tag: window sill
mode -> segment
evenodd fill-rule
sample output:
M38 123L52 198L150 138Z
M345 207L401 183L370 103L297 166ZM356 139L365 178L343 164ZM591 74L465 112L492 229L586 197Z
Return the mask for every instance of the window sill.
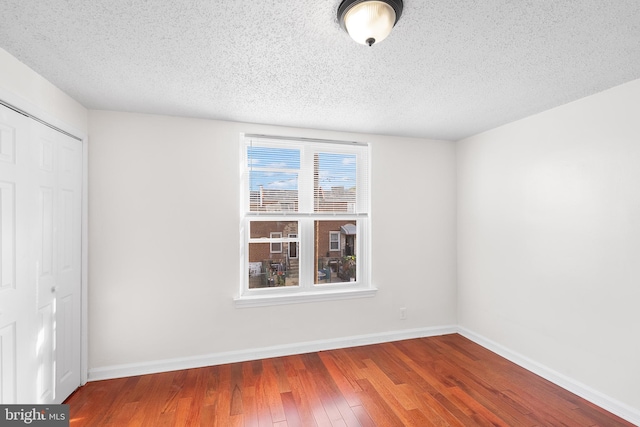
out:
M365 289L354 289L325 291L314 291L275 295L259 295L241 296L233 299L237 308L257 307L289 304L325 301L372 297L376 295L378 289L372 288Z

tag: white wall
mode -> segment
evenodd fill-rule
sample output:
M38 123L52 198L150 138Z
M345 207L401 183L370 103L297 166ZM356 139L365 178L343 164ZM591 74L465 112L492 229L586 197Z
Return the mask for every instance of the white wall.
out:
M44 119L79 136L84 136L87 132L88 120L87 111L83 106L53 85L31 69L4 50L0 47L0 98L33 114L35 109L44 112L40 118Z
M122 364L142 364L154 361L385 332L456 324L455 265L455 146L449 142L305 130L192 119L99 111L90 111L90 293L89 298L90 368L94 370ZM373 298L237 309L233 302L239 288L239 136L241 132L362 141L372 143L372 168L373 279L380 292ZM400 306L407 307L408 320L400 320ZM413 201L409 195L421 196Z
M457 147L458 184L458 315L459 325L638 410L640 401L640 232L640 81L638 80L461 141Z

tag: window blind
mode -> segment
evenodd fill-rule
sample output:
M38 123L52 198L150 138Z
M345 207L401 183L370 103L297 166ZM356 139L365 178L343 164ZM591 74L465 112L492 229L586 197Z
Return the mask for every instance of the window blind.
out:
M369 204L368 148L366 145L312 141L281 140L262 137L246 137L246 171L249 185L247 212L254 213L268 212L275 213L359 214L368 214Z

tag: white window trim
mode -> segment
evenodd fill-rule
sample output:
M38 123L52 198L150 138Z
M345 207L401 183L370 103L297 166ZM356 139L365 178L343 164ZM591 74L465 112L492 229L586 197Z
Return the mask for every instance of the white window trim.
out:
M366 144L313 140L256 136L241 134L240 139L242 182L242 193L240 198L241 232L240 292L234 299L236 307L241 308L319 301L349 299L375 296L377 292L371 281L370 208L369 186L371 181L370 162L370 148ZM309 157L304 155L306 144L333 143L328 150L344 154L363 153L358 156L357 186L359 190L355 212L311 214L307 212L313 204L300 198L299 203L300 212L249 212L249 181L245 172L247 163L247 147L251 138L258 139L258 143L265 142L270 146L288 148L297 147L301 149L301 181L313 179L313 167L309 167ZM300 240L303 235L313 233L314 220L347 220L356 224L358 239L357 281L326 284L307 283L302 286L248 289L247 271L248 265L248 250L250 241L258 242L249 238L250 221L298 221L299 226L297 238L300 273L314 271L313 248L313 239ZM284 242L290 238L280 238Z
M259 307L277 305L337 300L371 297L375 296L377 292L377 288L353 288L349 289L334 289L330 291L314 292L301 292L284 294L264 295L248 295L234 298L235 305L239 308ZM329 287L335 285L325 285Z

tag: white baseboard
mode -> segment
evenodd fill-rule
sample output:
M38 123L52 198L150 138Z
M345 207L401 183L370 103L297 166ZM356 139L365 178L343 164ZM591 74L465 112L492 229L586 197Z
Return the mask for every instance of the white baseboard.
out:
M362 335L276 346L218 353L198 356L110 366L90 369L88 375L88 380L93 381L180 370L275 357L373 344L456 333L457 326L421 328Z
M458 333L485 348L559 386L622 418L636 425L640 425L640 411L606 395L592 388L511 350L493 341L462 327L458 327Z

